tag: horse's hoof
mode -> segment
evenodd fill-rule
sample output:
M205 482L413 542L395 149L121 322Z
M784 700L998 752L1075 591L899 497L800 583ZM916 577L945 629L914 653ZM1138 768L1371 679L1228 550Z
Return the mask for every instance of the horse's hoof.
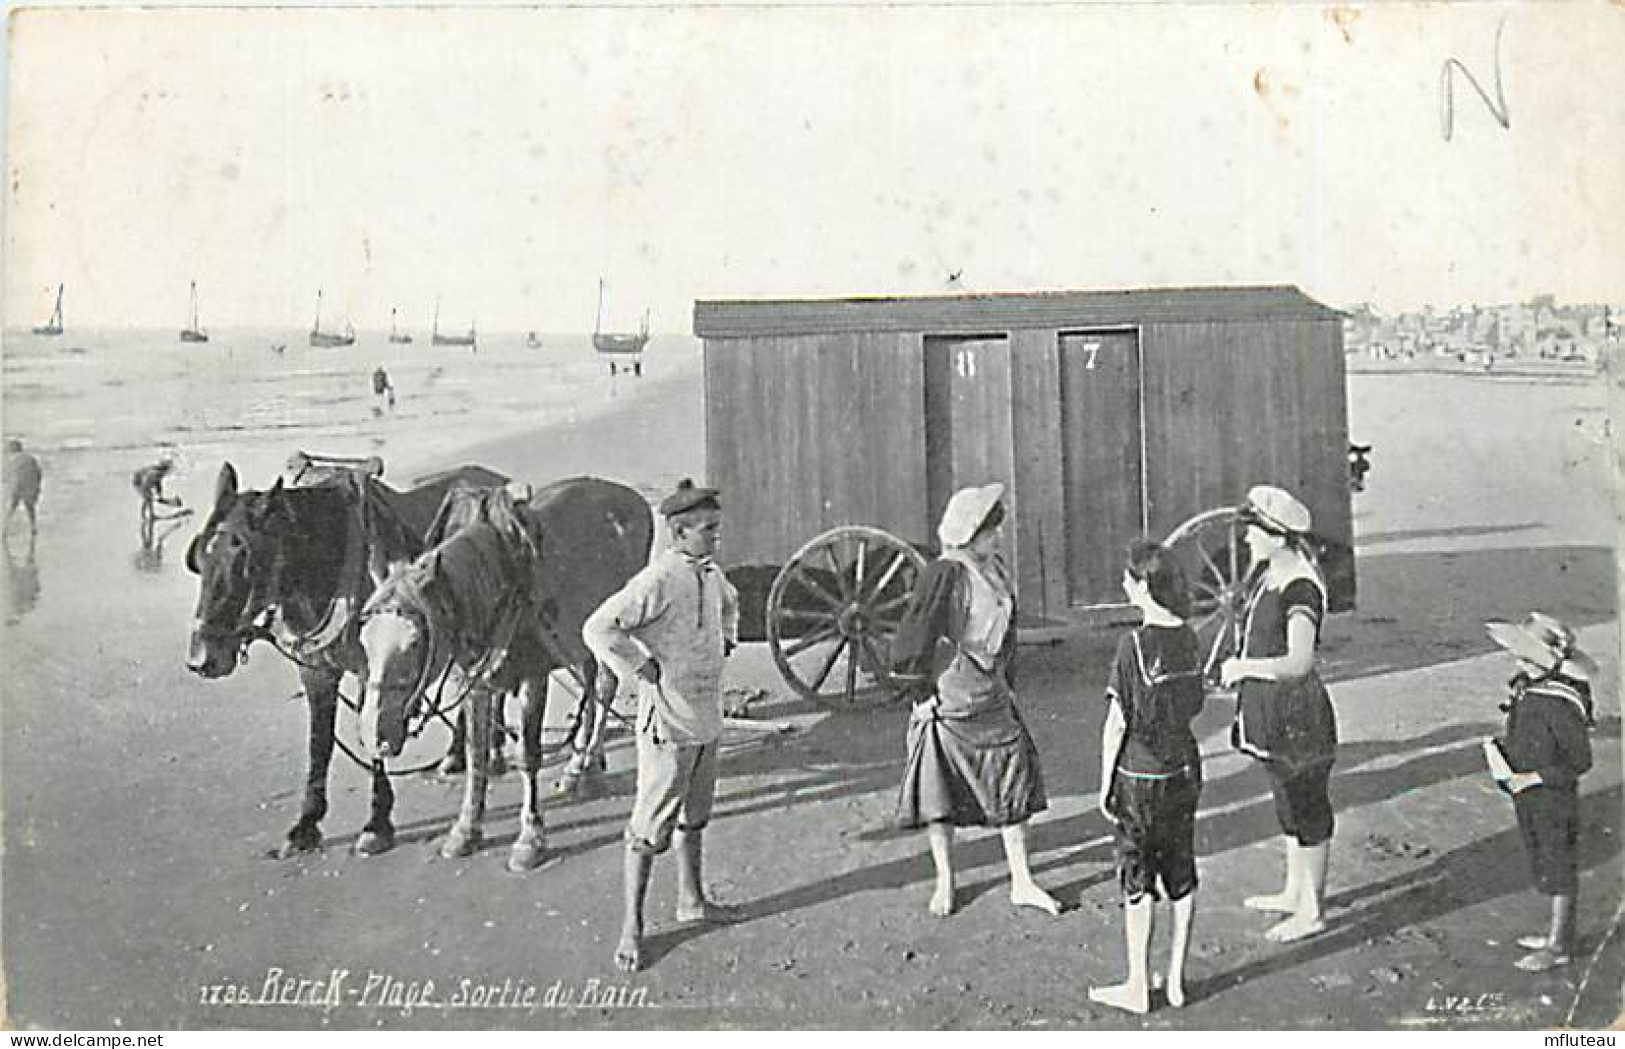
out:
M320 846L319 838L315 844L309 844L303 841L296 841L291 839L284 842L276 852L277 859L284 860L307 854L318 850Z
M438 767L438 773L443 776L453 776L462 774L467 770L466 758L461 755L447 755L440 763Z
M394 835L392 831L364 830L358 838L354 846L355 853L362 856L375 856L388 851L394 847Z
M480 843L482 836L479 831L461 831L454 829L443 843L439 851L442 858L451 859L468 857L474 853Z
M507 864L508 871L518 873L524 873L535 869L542 864L546 854L545 844L541 841L533 842L516 842L511 849Z
M592 793L592 781L586 772L573 770L566 770L556 782L554 788L555 794L560 797L586 797Z
M322 843L322 837L319 830L312 826L300 825L290 830L285 840L276 853L278 859L286 859L318 850Z
M509 764L504 752L499 749L492 753L488 762L488 776L492 778L501 777L509 771Z

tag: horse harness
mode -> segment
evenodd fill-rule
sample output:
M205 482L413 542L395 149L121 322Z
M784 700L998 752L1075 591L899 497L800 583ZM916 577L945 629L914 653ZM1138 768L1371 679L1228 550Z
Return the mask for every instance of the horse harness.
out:
M428 705L416 714L416 726L408 725L407 738L416 738L433 719L445 722L476 687L487 686L505 666L521 621L529 614L535 638L555 665L568 671L580 690L578 704L590 694L589 685L581 674L550 619L527 597L534 586L535 569L542 559L538 537L531 532L535 522L523 522L506 496L486 491L475 497L482 501L482 520L491 528L492 540L503 552L505 584L494 602L471 600L466 592L460 604L486 604L495 609L486 629L459 635L445 620L458 618L440 602L432 601L410 577L420 570L428 554L384 587L368 602L363 615L386 610L409 620L426 643L410 695L423 697ZM453 666L461 668L462 687L448 705L445 692ZM443 540L431 553L447 554L452 538L472 542L466 524L449 539ZM460 580L464 588L480 589L478 578ZM505 518L499 522L490 519L493 514Z
M488 685L505 664L527 603L523 599L528 572L515 572L492 604L494 611L487 628L456 636L446 620L452 618L444 603L431 600L411 574L422 570L416 563L404 575L391 580L368 601L362 616L385 612L406 619L425 643L408 696L425 698L428 706L416 714L416 726L408 725L407 738L416 738L433 719L449 723L449 717L476 687ZM445 700L445 692L453 667L459 668L463 686L449 704ZM444 544L431 552L441 552Z
M297 486L296 491L322 487L343 487L356 508L356 515L347 523L344 551L333 596L313 625L302 628L294 624L286 611L291 595L284 593L283 580L288 567L287 541L275 543L268 570L251 575L239 620L227 627L203 625L201 629L238 638L238 660L246 663L249 646L257 639L270 643L281 655L305 669L319 669L321 656L341 641L352 640L358 612L369 591L368 571L380 518L393 512L370 491L368 477L353 471L338 471ZM210 520L194 542L206 544L219 528L219 520Z

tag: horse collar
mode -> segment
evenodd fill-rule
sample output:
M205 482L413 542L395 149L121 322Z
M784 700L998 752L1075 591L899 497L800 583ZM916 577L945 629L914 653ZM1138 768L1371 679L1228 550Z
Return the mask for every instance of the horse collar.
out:
M278 648L291 659L300 663L323 652L341 640L357 626L357 611L365 601L367 539L360 521L350 521L346 531L345 555L338 574L339 580L333 596L320 620L309 629L301 630L292 625L287 614L288 597L282 593L282 580L287 558L280 546L274 560L268 589L271 595L266 609L271 613L267 631Z

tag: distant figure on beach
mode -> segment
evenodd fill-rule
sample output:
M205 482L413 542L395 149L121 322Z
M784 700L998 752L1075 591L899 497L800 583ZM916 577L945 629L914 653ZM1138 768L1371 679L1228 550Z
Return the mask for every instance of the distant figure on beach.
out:
M388 374L383 366L379 364L372 376L373 392L377 398L387 400L387 407L392 411L395 406L395 392Z
M1269 775L1275 810L1284 841L1286 864L1284 888L1274 895L1248 897L1243 903L1250 909L1287 915L1265 934L1273 942L1292 942L1320 934L1325 928L1323 913L1329 854L1335 821L1328 788L1338 743L1335 711L1315 665L1321 629L1327 612L1327 585L1307 543L1312 524L1310 510L1284 489L1262 485L1251 488L1239 514L1252 564L1265 566L1249 592L1240 654L1220 664L1221 683L1238 688L1237 711L1230 738L1237 749L1259 760Z
M1517 661L1518 673L1510 680L1506 728L1499 738L1484 741L1485 755L1496 783L1512 797L1516 820L1531 865L1536 892L1550 899L1550 923L1546 933L1519 937L1516 945L1529 952L1515 966L1526 972L1545 972L1570 963L1574 946L1579 837L1578 780L1592 765L1589 733L1595 722L1590 683L1598 664L1578 647L1573 629L1552 617L1532 611L1522 623L1493 622L1486 625L1491 638Z
M180 497L166 495L163 490L165 481L176 465L175 451L166 449L155 463L135 471L132 477L132 486L140 498L142 522L148 522L157 516L156 505L168 506L179 510L184 508Z
M961 489L948 502L937 530L943 553L920 573L889 654L893 673L914 705L907 732L908 755L899 797L897 824L906 829L925 826L936 875L928 912L942 918L953 913L956 901L952 849L955 827L998 827L1010 876L1010 903L1057 915L1061 905L1034 881L1028 859L1027 820L1048 806L1037 748L1016 707L1011 668L1016 646L1016 608L1012 581L999 551L1005 508L1003 484Z
M28 520L30 544L34 542L37 530L36 509L42 482L42 469L37 459L24 449L23 442L17 438L10 438L6 440L3 480L6 514L3 531L8 534L16 511L20 506L25 512Z
M1350 490L1355 493L1363 492L1366 487L1366 478L1372 468L1369 458L1374 446L1350 442L1348 448Z

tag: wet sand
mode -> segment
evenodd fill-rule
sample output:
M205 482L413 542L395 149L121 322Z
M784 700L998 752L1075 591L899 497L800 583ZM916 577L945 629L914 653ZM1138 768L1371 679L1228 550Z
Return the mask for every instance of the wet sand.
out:
M1197 839L1202 882L1185 1009L1134 1019L1088 1002L1086 987L1122 976L1121 922L1107 827L1094 808L1102 688L1113 637L1104 632L1024 652L1021 704L1039 742L1052 801L1032 833L1036 875L1069 906L1060 919L1009 908L996 835L962 834L960 913L945 921L926 915L931 869L923 838L887 830L903 755L904 711L829 716L790 698L762 645L748 645L732 664L730 685L770 691L756 713L800 726L787 736L737 738L726 750L707 863L716 896L745 908L743 922L722 928L674 927L671 859L656 865L646 972L626 978L609 965L618 927L620 834L632 791L629 738L610 738L610 773L597 797L553 805L546 817L557 863L522 877L503 869L519 797L513 776L494 784L485 850L466 860L442 861L435 847L456 813L459 783L417 776L397 784L398 848L367 860L348 851L366 815L366 778L336 756L324 851L288 862L267 858L298 811L305 718L294 672L267 648L225 681L194 679L181 664L196 584L179 564L189 529L176 533L156 571L136 571L133 509L124 483L64 516L48 494L37 562L39 601L7 626L0 782L4 800L3 941L10 1022L23 1027L479 1028L582 1027L1538 1027L1607 1024L1618 1014L1625 954L1612 928L1621 899L1619 716L1613 538L1600 384L1436 375L1351 377L1352 436L1375 447L1369 492L1356 497L1360 609L1329 622L1323 652L1344 739L1332 793L1338 812L1328 933L1285 948L1262 939L1269 920L1241 907L1243 896L1277 888L1281 860L1264 776L1225 746L1223 709L1202 716L1206 784ZM1513 939L1543 923L1507 800L1488 781L1476 741L1495 728L1507 663L1483 636L1482 621L1533 608L1569 619L1607 671L1592 772L1583 779L1581 956L1568 971L1533 977L1515 971ZM566 430L510 435L450 454L426 444L389 453L397 480L457 462L479 462L536 482L589 471L657 492L685 474L703 477L703 419L697 371L644 390ZM275 977L326 980L338 969L347 996L336 1006L261 1002ZM182 491L193 504L207 499L214 467L194 463ZM13 594L28 574L11 566Z

